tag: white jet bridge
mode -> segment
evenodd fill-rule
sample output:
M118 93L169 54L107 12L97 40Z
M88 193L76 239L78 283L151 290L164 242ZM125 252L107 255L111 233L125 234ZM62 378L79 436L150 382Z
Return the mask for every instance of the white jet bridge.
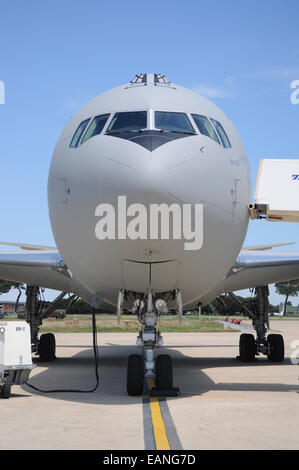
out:
M264 159L260 161L254 195L255 204L249 204L249 208L251 219L260 219L264 218L271 221L299 222L299 159Z

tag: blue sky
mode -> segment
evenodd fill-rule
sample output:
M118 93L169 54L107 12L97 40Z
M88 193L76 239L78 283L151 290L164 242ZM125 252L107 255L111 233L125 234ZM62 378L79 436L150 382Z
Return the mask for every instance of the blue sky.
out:
M211 2L190 0L175 2L169 0L145 2L133 0L129 2L90 0L81 1L73 0L56 1L17 0L0 4L0 80L5 83L5 104L0 106L0 147L1 169L0 199L1 203L1 239L49 245L54 243L48 218L46 187L49 164L57 138L71 115L85 102L101 92L130 80L136 72L163 72L174 82L204 94L217 104L233 121L240 133L248 153L254 186L259 159L268 157L299 158L299 105L290 104L291 82L299 79L299 31L298 24L299 0L263 0L247 2L232 0ZM246 241L247 245L276 242L299 241L299 224L277 224L255 221L250 224ZM278 303L281 297L271 294L271 300ZM299 249L297 245L285 249Z

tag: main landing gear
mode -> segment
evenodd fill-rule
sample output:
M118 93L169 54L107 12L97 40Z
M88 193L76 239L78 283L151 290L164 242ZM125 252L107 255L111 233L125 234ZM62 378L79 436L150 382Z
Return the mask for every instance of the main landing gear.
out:
M32 352L38 354L40 362L53 362L56 358L56 344L55 335L52 333L43 334L38 338L39 328L42 324L43 319L45 318L56 309L66 293L64 292L58 295L56 299L46 308L44 308L44 303L40 298L40 288L37 286L28 285L26 291L26 321L30 324L31 330L31 338ZM77 298L76 296L72 296L69 300L68 309Z
M30 324L31 330L31 336L32 352L38 354L40 362L51 362L55 360L56 344L54 334L50 333L41 335L39 339L38 335L39 327L42 325L42 321L45 316L43 309L43 303L40 299L40 291L38 286L34 286L28 285L26 291L26 321Z
M282 335L278 334L269 334L266 340L266 337L263 343L261 343L255 339L253 334L241 334L239 344L239 355L240 359L244 362L250 362L254 361L256 355L263 354L267 355L268 359L273 362L283 362L284 358L284 341Z
M164 299L155 297L151 291L146 295L136 296L132 303L132 312L136 314L142 326L142 328L137 338L136 345L142 349L142 354L134 354L129 356L127 368L127 393L132 396L138 396L145 392L151 396L176 396L180 393L178 388L173 387L173 373L172 360L170 356L166 354L162 354L155 357L155 350L164 344L161 334L156 328L159 316L163 312L167 312L167 303ZM119 294L118 311L118 317L120 317L123 299L127 296L122 290ZM172 298L176 298L180 310L182 304L179 291L171 293Z
M250 362L255 360L255 356L262 354L266 355L269 361L276 362L283 362L284 358L284 341L282 335L278 334L270 334L266 335L269 325L268 313L269 309L269 299L268 301L269 291L268 286L259 286L255 288L255 303L254 307L251 311L246 307L246 313L252 320L253 326L256 331L256 340L253 334L249 334L245 333L241 334L239 344L239 358L244 362Z

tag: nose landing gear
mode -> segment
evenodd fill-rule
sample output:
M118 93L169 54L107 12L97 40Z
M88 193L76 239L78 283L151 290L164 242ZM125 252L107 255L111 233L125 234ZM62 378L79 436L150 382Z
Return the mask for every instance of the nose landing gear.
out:
M162 308L167 309L166 301L163 303L161 299L155 301L155 306L153 300L153 295L150 291L145 297L145 295L134 301L135 312L142 326L142 328L137 338L136 345L142 349L142 354L138 354L130 355L128 359L127 374L127 392L129 395L136 396L140 395L144 392L152 396L177 396L179 393L179 389L173 387L173 373L172 360L170 356L166 354L159 355L155 359L155 350L163 345L163 340L159 331L157 331L156 326Z
M130 355L128 359L127 372L127 394L133 396L137 396L142 395L143 391L144 362L141 355Z
M153 377L147 376L147 372L145 368L145 361L142 355L130 355L128 359L127 372L127 393L131 396L140 396L143 392L147 393L151 396L179 396L179 389L173 386L173 369L171 356L166 354L158 355L155 361L155 372ZM154 381L156 387L151 387Z
M156 360L156 375L155 373L156 381L156 386L157 390L173 390L173 373L172 360L169 355L163 354L165 355L159 355Z

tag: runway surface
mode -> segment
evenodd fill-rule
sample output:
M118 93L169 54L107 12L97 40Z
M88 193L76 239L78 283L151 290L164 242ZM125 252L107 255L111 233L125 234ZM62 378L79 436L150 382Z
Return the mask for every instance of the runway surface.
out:
M25 386L13 386L11 398L0 400L0 449L170 449L299 449L299 434L298 430L299 414L299 366L291 364L292 342L298 340L297 350L299 358L299 321L274 321L271 327L281 330L285 340L286 356L283 364L270 363L263 355L254 363L247 364L237 361L239 333L164 333L165 346L159 351L172 355L174 370L174 385L180 388L181 396L174 398L129 397L126 393L126 367L128 355L139 351L135 346L136 333L98 333L100 386L95 393L42 394L34 391ZM56 334L57 358L54 363L38 364L29 378L31 383L43 389L91 389L95 382L91 334L76 333L72 334Z

